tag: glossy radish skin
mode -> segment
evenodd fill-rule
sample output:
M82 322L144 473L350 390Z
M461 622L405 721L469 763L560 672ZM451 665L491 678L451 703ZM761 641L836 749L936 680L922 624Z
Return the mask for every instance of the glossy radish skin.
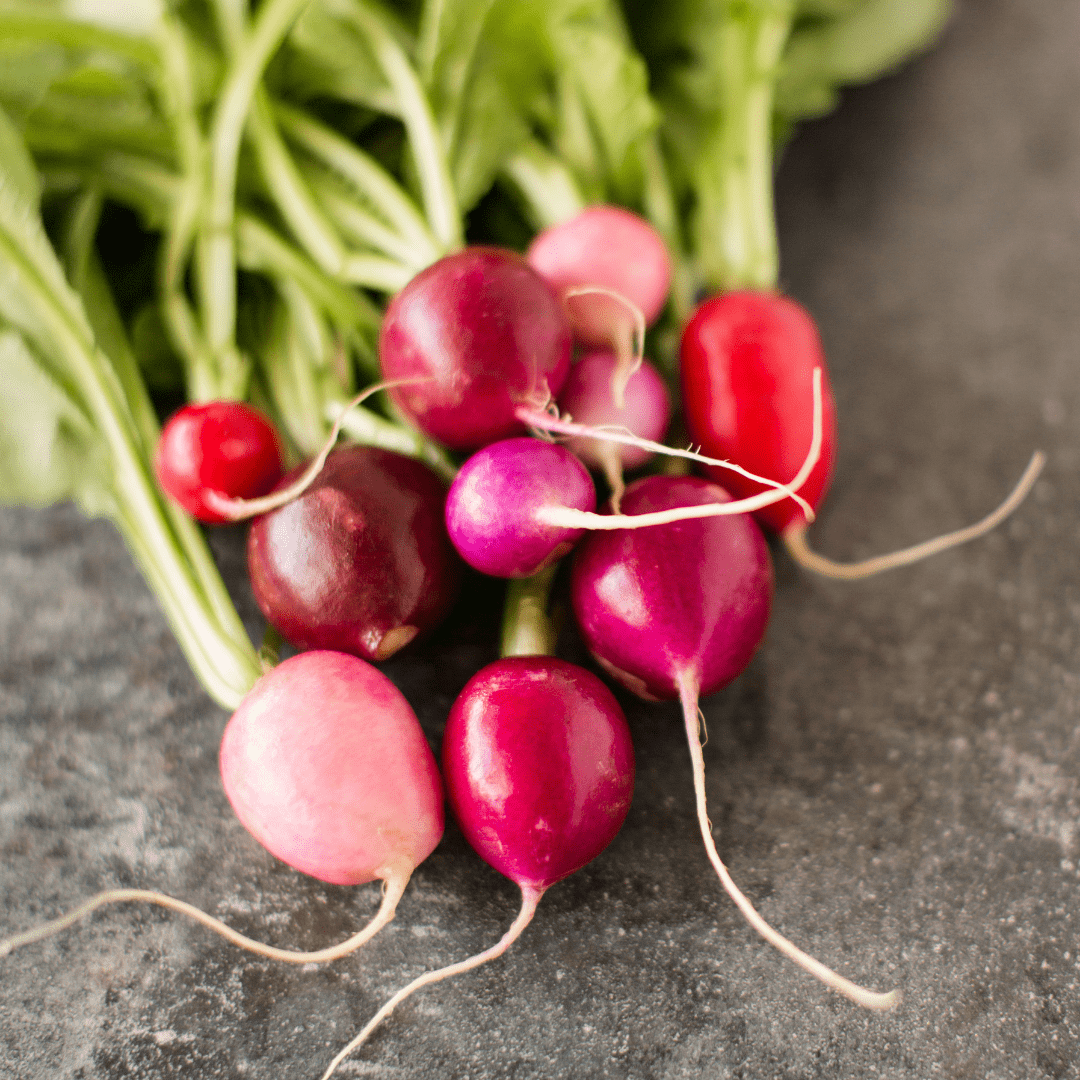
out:
M465 687L451 710L444 737L442 759L449 803L469 842L488 863L529 892L538 893L584 866L604 849L616 835L628 811L633 790L634 762L629 730L617 701L598 678L576 665L548 656L502 658L482 669Z
M591 478L579 459L565 447L532 438L515 438L493 443L473 454L462 467L447 494L446 521L450 539L465 561L482 573L505 578L528 577L568 553L583 531L540 524L535 518L536 509L545 506L566 506L590 512L596 509L596 492Z
M524 430L514 411L523 405L542 408L563 386L570 364L570 331L562 306L552 288L516 253L505 249L477 246L447 256L420 272L394 297L383 320L379 342L380 359L385 379L426 379L390 390L393 399L421 430L452 449L473 449Z
M641 697L664 700L680 697L680 680L690 675L704 696L729 682L744 669L761 641L768 620L772 595L772 565L763 535L748 515L692 519L638 530L592 533L581 541L575 554L571 582L572 605L586 646L612 676ZM702 478L655 476L631 483L622 499L623 513L632 514L729 500L730 496L718 486Z
M300 497L252 522L248 540L248 568L255 597L263 613L291 644L301 649L333 649L371 660L384 660L418 636L434 628L450 610L459 588L461 564L446 534L444 515L445 489L439 477L418 461L384 450L355 446L331 452L320 475ZM282 481L287 483L302 470L295 470Z
M810 445L812 434L812 374L815 367L826 370L821 342L811 316L794 301L776 294L746 291L715 296L700 306L685 328L681 346L683 404L688 430L707 455L730 460L751 472L786 483L797 473ZM835 461L836 433L835 404L825 376L823 388L823 442L821 456L799 493L816 509L827 491ZM756 512L757 520L775 532L806 526L805 514L789 499ZM730 471L711 466L709 474L739 498L755 494L763 487Z
M645 359L629 379L624 390L625 403L623 409L617 405L612 395L612 380L618 361L613 352L593 351L585 355L573 366L559 397L560 410L577 422L590 426L615 425L627 428L634 435L653 441L661 441L670 421L671 401L667 388L653 365ZM564 444L591 467L603 467L603 444L595 439L574 436ZM630 470L641 466L654 455L643 448L625 445L607 444L613 447L624 468Z
M159 483L166 494L196 519L208 524L219 524L230 520L206 503L207 491L213 491L226 498L253 498L267 494L281 478L283 468L277 435L271 422L258 410L237 401L211 401L186 405L175 413L164 426L154 455L154 470Z
M354 885L380 878L406 877L434 849L442 835L444 823L442 788L435 759L409 703L386 676L359 658L334 652L317 651L295 655L258 680L226 725L220 751L221 774L227 796L242 823L267 850L296 869L332 884Z
M598 286L620 293L640 309L649 325L656 320L665 304L671 281L670 259L662 239L651 225L636 214L616 206L600 205L587 208L570 220L545 230L536 237L527 253L528 262L560 291L573 287ZM601 336L589 344L603 345L606 339Z

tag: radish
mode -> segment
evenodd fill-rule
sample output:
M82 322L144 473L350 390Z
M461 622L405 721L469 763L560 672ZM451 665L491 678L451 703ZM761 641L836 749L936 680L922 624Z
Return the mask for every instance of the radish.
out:
M616 399L613 386L619 359L611 352L594 351L586 354L574 365L559 397L560 408L577 422L595 428L618 425L644 440L661 441L671 418L671 399L663 380L651 363L646 360L631 374L623 388L622 405ZM570 438L565 444L588 465L602 470L613 492L613 503L617 511L623 487L622 472L642 466L654 455L640 446L613 443L606 440L578 436Z
M634 761L629 730L618 702L598 678L576 665L547 656L503 658L483 668L466 685L450 711L443 742L443 770L450 804L469 842L488 863L519 886L523 897L520 912L504 936L492 947L465 960L421 975L390 998L355 1039L340 1051L322 1077L326 1079L408 995L423 986L472 969L503 954L531 921L540 898L552 885L585 866L611 842L627 816L633 791Z
M186 914L241 947L264 956L298 964L331 961L356 950L391 920L413 870L437 846L444 829L443 795L437 765L413 711L390 679L359 658L325 650L294 655L261 677L227 723L221 744L220 765L225 792L242 823L267 850L297 870L334 884L357 885L380 879L385 885L379 911L361 931L334 947L308 952L281 949L254 941L191 905L161 893L136 888L104 891L63 917L0 943L0 957L17 947L50 936L107 903L146 901Z
M715 296L701 305L685 327L680 348L684 412L691 435L709 454L730 460L751 472L769 477L788 475L802 458L812 436L808 420L813 370L825 371L823 349L811 315L793 300L770 292L742 291ZM1010 514L1031 488L1046 459L1037 451L1020 481L1004 502L986 518L968 527L886 555L852 564L837 563L812 551L806 541L807 511L788 498L755 511L762 524L779 533L793 559L808 568L834 578L859 578L915 561L984 534ZM835 461L836 421L832 395L826 380L824 440L820 460L799 492L815 510L826 495ZM762 491L761 483L745 475L731 474L706 466L708 473L743 498Z
M448 539L443 518L445 491L442 482L428 467L411 458L375 448L353 446L331 452L321 472L298 498L254 521L248 537L248 566L255 598L268 620L298 649L331 649L351 653L367 660L384 660L419 636L434 628L452 607L460 580L460 563ZM286 486L300 469L282 480Z
M864 1006L881 1009L895 1005L897 993L877 994L858 987L802 952L765 923L730 877L715 848L705 802L704 769L698 725L698 699L730 682L748 664L764 633L771 603L772 571L765 539L750 517L744 515L683 521L632 532L594 534L582 541L575 556L571 581L572 604L585 644L608 673L639 696L652 700L680 699L691 753L699 826L709 857L724 887L752 926L770 943L828 985ZM628 513L643 512L696 503L726 503L731 497L721 488L702 478L655 476L637 481L628 488L623 501Z
M464 463L449 490L446 502L446 525L450 539L463 559L480 572L503 578L522 578L531 576L568 553L584 530L542 524L536 520L537 509L548 505L569 506L586 513L595 509L597 494L587 470L569 449L533 438L517 438L498 441L476 452Z
M531 265L560 292L580 286L599 286L622 295L641 311L647 324L655 322L666 301L671 279L670 258L662 238L646 220L620 206L596 205L585 209L569 220L544 230L532 241L526 257ZM590 334L586 329L581 339L590 345L604 345L610 340L609 335L601 329Z
M379 340L380 359L386 379L422 379L426 381L391 389L391 397L422 431L454 449L473 449L524 429L516 411L524 404L542 409L564 384L570 365L570 331L561 306L551 287L516 252L492 247L471 247L445 257L420 272L394 297L384 317Z
M617 357L612 374L612 397L621 409L627 381L641 363L646 325L654 323L665 305L671 281L671 261L662 237L648 221L618 206L601 205L589 207L570 219L543 231L533 241L526 256L531 265L556 289L563 300L576 339L589 347L610 346Z
M220 400L189 404L177 411L164 426L154 455L154 470L161 488L186 511L203 523L220 524L233 519L214 503L214 499L248 499L264 495L280 480L283 470L279 441L273 426L261 412L241 402Z

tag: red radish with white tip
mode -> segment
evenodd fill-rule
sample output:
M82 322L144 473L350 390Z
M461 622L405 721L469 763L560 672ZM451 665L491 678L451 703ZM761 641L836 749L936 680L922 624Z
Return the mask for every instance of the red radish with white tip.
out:
M699 825L707 853L723 885L750 924L775 947L826 984L860 1004L875 1009L891 1008L898 995L873 993L836 974L796 947L764 921L731 879L715 848L705 802L704 767L698 724L698 696L718 690L743 670L760 642L768 620L772 591L771 564L763 535L747 515L688 520L637 531L597 533L583 539L575 555L571 581L572 606L585 643L606 671L630 690L647 699L680 699L691 753ZM731 497L720 487L701 478L654 476L630 484L622 502L630 514L695 503L726 503Z
M265 495L281 478L283 467L278 437L272 424L262 413L250 406L236 401L209 401L186 405L175 413L164 425L154 456L154 468L159 484L168 496L196 519L209 524L223 524L233 519L214 500L247 499Z
M629 731L620 706L605 685L591 673L571 663L547 656L518 656L490 663L469 681L451 709L444 736L442 760L448 799L466 837L482 858L521 888L521 912L497 944L467 960L421 975L390 998L355 1039L337 1054L321 1080L328 1080L341 1061L357 1048L400 1002L421 987L474 968L503 954L529 923L545 890L597 857L616 835L628 812L633 791L634 761Z
M326 651L297 654L261 676L227 723L220 748L220 768L225 791L242 824L269 852L297 870L333 884L357 885L380 879L385 887L378 912L363 930L335 946L315 951L286 950L254 941L190 904L151 890L123 889L101 893L61 918L0 943L0 954L55 934L103 905L131 901L148 902L185 914L244 949L269 958L299 964L329 962L356 950L391 920L413 870L437 846L444 829L443 793L435 758L407 701L387 677L357 657Z
M806 421L814 371L825 372L823 349L811 315L792 299L770 292L740 291L713 297L699 307L684 329L680 353L684 409L689 432L704 451L766 477L784 476L801 459L813 436ZM838 563L813 552L806 541L807 509L788 499L756 511L760 523L780 534L791 556L803 566L833 578L858 579L914 562L982 535L1006 518L1026 496L1046 461L1041 452L1036 452L1016 487L999 507L975 524L916 545L856 563ZM836 454L836 411L826 376L824 434L821 457L800 492L815 511L828 490ZM763 490L755 480L706 467L708 473L739 496L746 497Z
M376 448L352 446L330 452L323 468L299 497L253 521L248 538L248 569L255 598L266 617L293 646L305 649L331 649L350 653L371 661L383 661L439 624L456 599L462 568L446 534L444 519L445 486L432 470L417 460ZM281 481L287 487L298 469Z

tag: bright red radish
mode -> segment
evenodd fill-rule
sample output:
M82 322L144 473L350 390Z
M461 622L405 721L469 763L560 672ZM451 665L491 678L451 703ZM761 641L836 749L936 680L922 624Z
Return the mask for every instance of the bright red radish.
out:
M266 617L295 647L307 649L336 649L369 660L383 660L437 625L448 612L457 594L461 565L446 534L444 519L445 488L439 478L419 461L379 449L353 446L331 452L319 474L299 498L253 521L248 540L248 566L255 598ZM281 482L287 485L297 470Z
M380 332L379 349L383 373L388 380L415 379L420 381L392 389L389 394L421 430L453 449L473 449L524 429L516 411L522 406L542 409L564 384L570 364L570 332L562 307L550 285L515 252L495 247L470 247L439 260L415 276L389 304Z
M437 846L444 829L443 793L435 758L407 701L387 677L363 660L337 652L318 651L298 654L260 677L226 725L219 754L224 789L241 822L268 851L296 869L333 884L356 885L382 879L385 891L377 914L361 931L337 945L315 951L286 950L255 941L191 905L164 894L142 889L119 889L101 893L61 918L0 943L0 955L63 930L103 905L122 902L148 902L185 914L242 948L270 958L298 964L328 962L356 950L391 920L413 870Z
M671 273L670 258L662 239L653 227L641 217L617 206L599 205L587 208L569 220L545 230L535 238L526 256L530 264L561 292L574 287L599 286L623 295L641 311L648 325L654 322L663 308L670 287ZM603 332L584 339L588 344L603 345L610 339Z
M833 988L870 1008L889 1008L897 996L871 993L840 977L798 949L765 923L734 883L715 849L705 803L704 768L698 725L698 698L725 685L747 665L764 632L771 602L772 576L768 551L760 531L747 516L692 519L635 531L596 533L582 540L575 557L571 582L572 604L582 635L590 651L613 677L643 698L681 700L691 753L699 824L708 855L724 887L753 927L778 949ZM631 484L623 498L624 510L634 513L730 498L721 488L701 478L653 476Z
M723 294L701 304L685 328L680 350L684 413L691 436L708 455L732 460L751 472L786 483L796 474L811 442L812 373L816 367L823 371L824 436L821 456L800 493L815 510L829 486L835 459L836 424L834 400L828 385L821 342L811 316L794 301L778 294L746 291ZM777 532L806 526L804 510L789 499L757 511L758 521ZM760 484L741 476L710 467L709 474L739 498L764 490Z
M188 513L204 523L220 524L232 520L207 502L208 491L228 499L261 497L271 490L281 477L283 469L278 439L272 424L263 414L246 404L234 401L211 401L186 405L174 414L164 426L154 457L155 474L162 489Z
M504 953L529 923L546 889L583 867L613 840L628 812L633 791L634 761L629 731L618 702L598 678L576 665L547 656L508 657L488 665L470 680L452 707L443 741L443 768L450 804L468 840L486 861L521 887L523 906L504 937L488 950L446 968L425 973L394 995L351 1043L337 1055L322 1079L326 1080L336 1068L404 998L421 987L478 966Z
M596 507L596 491L587 470L569 449L533 438L499 440L476 452L464 463L449 490L446 503L446 528L453 544L466 562L483 573L503 578L521 578L531 576L569 552L583 530L542 524L536 520L536 511L543 506L568 506L591 513Z

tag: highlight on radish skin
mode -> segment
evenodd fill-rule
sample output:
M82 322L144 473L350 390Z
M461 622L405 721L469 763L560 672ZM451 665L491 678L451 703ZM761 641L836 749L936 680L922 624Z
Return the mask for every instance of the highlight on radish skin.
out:
M634 760L629 731L621 709L608 688L588 670L549 656L507 657L488 665L470 680L452 707L444 735L443 766L449 802L469 842L488 863L518 885L522 894L521 910L504 936L492 947L461 962L423 974L392 996L358 1035L333 1060L321 1080L327 1080L337 1068L405 998L421 987L472 969L503 954L528 925L545 890L593 860L614 839L629 809L633 790Z
M585 538L576 550L571 579L571 603L586 646L610 675L640 697L652 700L681 700L690 748L699 825L709 858L724 887L753 928L780 951L830 987L868 1008L887 1009L897 1003L898 994L879 994L855 985L797 948L765 922L733 882L715 848L705 802L704 771L698 727L698 698L728 684L748 664L764 633L771 604L772 572L765 540L751 518L742 516L700 518L629 532L596 532ZM626 510L632 514L701 501L729 501L728 493L701 478L653 476L630 485L623 499Z
M144 901L187 915L243 949L268 958L298 964L330 962L356 950L392 920L411 873L440 842L444 826L442 786L435 760L409 704L387 677L357 657L331 652L311 652L292 657L261 677L226 725L219 758L225 792L242 823L267 850L295 869L332 884L357 885L380 879L384 887L379 911L363 929L338 945L315 951L288 950L257 942L190 904L156 891L128 888L102 892L60 918L0 942L0 955L60 932L106 904Z

